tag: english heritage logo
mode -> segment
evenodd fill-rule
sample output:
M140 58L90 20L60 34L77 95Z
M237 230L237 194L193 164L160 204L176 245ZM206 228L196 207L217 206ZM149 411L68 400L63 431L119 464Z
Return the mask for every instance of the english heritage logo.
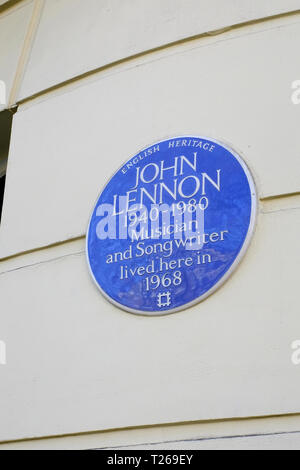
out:
M227 146L217 141L201 137L183 136L159 142L140 152L128 161L110 180L101 193L91 217L87 235L87 259L93 279L100 290L112 303L132 313L150 315L158 315L176 312L203 300L212 293L227 279L242 257L249 243L255 224L257 201L255 187L250 171L240 156Z

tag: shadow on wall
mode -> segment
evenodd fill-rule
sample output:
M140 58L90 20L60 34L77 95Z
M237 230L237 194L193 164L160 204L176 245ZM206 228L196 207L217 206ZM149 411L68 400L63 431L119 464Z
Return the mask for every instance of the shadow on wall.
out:
M1 223L2 208L3 204L5 187L6 175L7 162L10 142L12 123L13 115L13 111L7 110L0 113L0 221Z

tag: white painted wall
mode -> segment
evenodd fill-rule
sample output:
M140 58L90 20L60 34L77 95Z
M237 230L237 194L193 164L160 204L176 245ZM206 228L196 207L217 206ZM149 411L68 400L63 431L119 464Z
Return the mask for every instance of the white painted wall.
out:
M8 184L0 238L0 256L5 256L79 236L85 233L91 209L104 183L124 162L142 148L167 136L183 134L207 135L227 141L241 153L255 174L260 197L268 197L299 191L300 160L299 156L298 109L291 101L291 83L298 73L298 63L295 59L295 43L300 40L300 17L284 20L277 20L267 25L251 26L240 32L228 33L219 37L197 41L180 48L170 49L159 55L153 55L113 70L106 74L98 74L90 80L76 83L72 86L21 107L15 118L8 174ZM15 186L24 194L20 200L15 197Z
M8 344L9 365L1 371L3 399L0 404L0 413L5 427L0 426L0 440L77 432L164 423L292 413L299 412L300 369L292 365L290 344L299 334L298 277L299 252L298 235L300 206L296 209L261 214L253 243L244 261L231 279L215 294L205 302L181 313L161 318L136 317L111 306L100 294L89 278L84 255L84 244L66 256L53 249L51 261L41 262L35 261L20 269L1 268L5 271L0 275L1 297L6 312L5 321L1 321L1 332Z
M300 37L300 16L293 14L168 47L119 64L63 87L61 82L137 53L212 30L297 9L299 2L291 1L229 2L231 7L213 10L213 3L189 1L194 8L193 16L180 2L142 2L146 9L141 9L133 2L121 13L109 3L89 0L72 9L68 0L45 1L42 18L35 17L37 31L29 38L28 22L36 2L24 3L1 14L2 30L21 38L2 48L0 57L10 81L22 77L17 94L20 100L56 84L56 89L21 104L14 120L3 217L0 232L0 340L6 340L8 364L0 369L0 441L172 423L281 415L299 412L300 369L291 363L291 343L300 336L298 284L300 211L299 164L299 108L291 103L291 82L300 78L296 50ZM165 137L183 133L202 134L225 140L242 154L253 172L261 199L257 229L249 251L238 270L218 292L204 302L184 312L161 318L144 318L125 313L104 300L89 277L84 254L84 235L91 210L101 187L122 163L141 148ZM299 435L283 436L292 430L286 423L279 428L273 419L267 433L280 432L282 438L245 438L245 445L298 446ZM129 430L117 445L184 440L183 427L178 425L178 436L168 429L161 438L131 441ZM251 432L238 421L231 435L223 432L221 423L211 435L219 438ZM25 61L16 66L27 29ZM300 432L298 420L291 432ZM210 444L196 442L199 448Z
M299 9L300 5L299 0L225 0L143 0L46 0L43 15L20 94L21 99L79 75L132 55L190 37L233 25Z

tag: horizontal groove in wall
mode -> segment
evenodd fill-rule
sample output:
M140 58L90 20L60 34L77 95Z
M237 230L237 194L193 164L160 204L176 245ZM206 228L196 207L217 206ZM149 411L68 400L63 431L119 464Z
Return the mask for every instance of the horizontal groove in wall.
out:
M288 193L279 195L275 195L262 198L261 199L262 202L266 202L275 201L281 199L285 199L293 197L300 197L300 192L291 192L293 193Z
M248 26L258 25L274 21L275 20L287 18L296 17L300 15L300 9L297 10L280 14L236 24L220 29L210 31L175 41L125 57L81 74L59 83L49 88L40 91L32 95L19 100L14 104L22 105L31 101L60 89L64 88L72 84L114 68L120 65L129 63L134 60L149 56L155 53L163 51L198 40L215 36L221 36L230 31L241 30Z
M20 257L29 255L33 255L42 251L54 249L59 247L63 247L72 243L74 243L78 241L84 241L85 239L85 235L84 235L72 238L63 241L57 242L54 243L49 245L37 247L37 248L23 252L17 253L7 257L3 258L0 259L0 263L3 262L7 261ZM1 274L1 269L0 272Z
M291 210L300 210L300 192L298 193L286 194L264 198L260 200L260 214L267 214ZM77 244L84 245L86 236L83 233L83 235L58 242L45 246L41 246L31 250L14 254L0 259L0 266L2 262L8 262L28 256L33 256L39 253L66 247L66 245ZM44 260L36 262L27 262L23 264L19 262L17 266L14 263L12 268L9 267L1 272L1 266L0 269L0 274L6 272L18 269L21 267L33 266L42 262ZM48 256L44 262L50 261L53 259L57 258L57 256L52 257ZM69 252L69 255L75 254L74 250ZM79 253L77 249L75 253ZM61 257L65 256L64 253Z
M0 442L0 449L9 444L22 444L32 446L42 444L48 441L49 448L53 442L57 444L60 440L62 446L69 439L73 439L74 444L82 442L86 445L99 447L103 448L130 445L141 445L145 444L145 440L152 443L164 441L164 433L172 438L167 441L210 439L231 437L234 434L243 436L256 434L260 435L299 432L300 430L300 416L298 413L282 415L234 418L206 421L193 421L173 423L169 423L154 425L112 429L80 433L32 438ZM182 433L180 439L177 433L180 428ZM178 438L171 437L176 433Z
M300 193L290 193L292 194L287 194L270 197L265 198L261 199L261 209L264 214L283 211L296 209L300 209Z
M19 4L26 3L26 0L8 0L6 3L0 6L0 14L1 14L6 11L10 9Z
M188 444L198 444L199 446L204 443L208 443L214 441L229 441L241 439L261 438L272 437L298 436L300 441L300 431L294 431L292 432L283 432L248 434L237 434L214 437L200 438L183 439L162 441L151 442L147 442L140 444L121 446L107 447L103 447L92 450L97 450L101 451L108 450L123 450L125 451L129 449L131 450L140 449L146 450L155 448L155 446L161 446L156 449L160 449L163 444L168 449L170 445L181 444L186 450Z

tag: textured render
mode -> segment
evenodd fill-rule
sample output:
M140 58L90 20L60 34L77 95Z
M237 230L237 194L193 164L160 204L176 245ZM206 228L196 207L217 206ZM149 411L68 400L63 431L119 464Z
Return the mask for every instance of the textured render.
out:
M300 191L299 175L300 171L299 146L299 108L291 103L291 84L299 72L298 63L295 59L295 44L300 41L300 19L296 17L291 20L276 20L262 30L257 25L245 28L244 32L227 33L220 38L205 39L169 51L159 56L155 54L147 61L137 61L127 68L121 67L105 75L99 74L90 81L79 83L20 108L15 117L8 171L8 179L0 239L0 258L83 235L94 203L104 183L129 157L142 148L164 137L182 134L206 135L226 141L242 154L253 172L260 197L273 196ZM15 187L19 192L16 198Z
M44 11L19 98L23 99L40 91L77 76L123 58L182 39L237 24L300 9L300 0L225 0L163 0L74 0L46 0Z
M299 326L298 287L298 269L300 253L298 241L300 207L294 209L261 215L252 245L240 267L223 288L203 303L183 312L160 318L139 317L123 312L107 303L90 280L84 254L75 254L34 265L0 274L1 303L5 306L5 321L1 320L1 333L9 345L9 366L1 369L1 396L0 409L1 421L6 426L0 426L0 440L151 424L291 413L299 411L299 394L300 378L299 369L292 364L290 344L298 336Z
M5 12L0 15L0 80L3 80L6 84L7 103L13 83L17 70L18 63L22 50L25 37L32 13L33 9L33 2L25 2L22 4L18 5L14 8ZM2 100L0 100L0 111L4 109L7 106L1 104Z

